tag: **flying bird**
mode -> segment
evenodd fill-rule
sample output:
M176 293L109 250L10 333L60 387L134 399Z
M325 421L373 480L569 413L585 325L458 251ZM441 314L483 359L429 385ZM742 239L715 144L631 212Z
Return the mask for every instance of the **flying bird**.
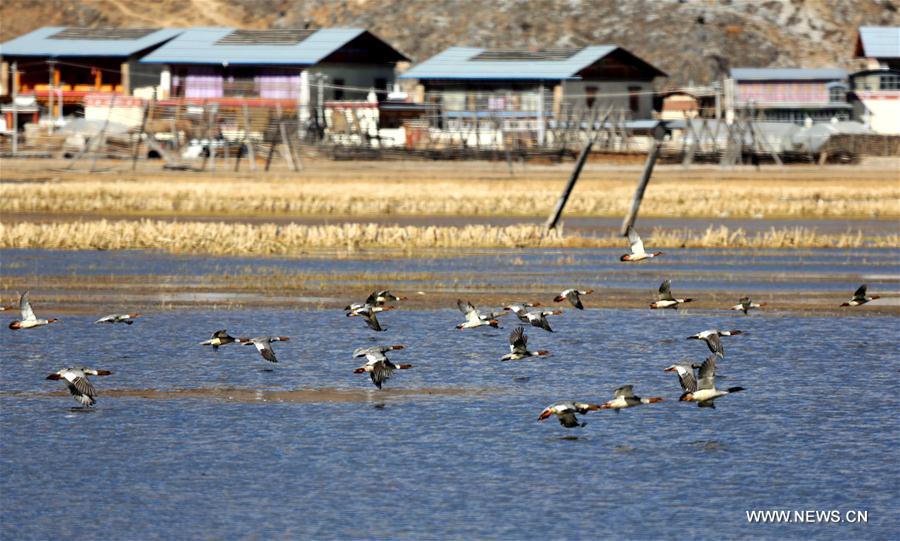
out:
M566 289L553 299L556 302L562 302L567 300L576 308L582 310L584 309L580 296L593 293L592 289L584 291L573 289Z
M411 364L396 364L389 360L386 355L388 351L404 349L404 345L394 345L390 346L374 346L357 348L353 353L353 358L365 357L367 360L366 364L353 370L355 374L368 373L374 385L380 390L384 382L392 376L394 370L409 369L415 367Z
M99 319L94 322L95 324L104 323L112 324L117 323L123 323L127 325L131 325L134 323L133 319L141 317L141 314L134 313L136 314L113 314L105 316Z
M553 331L546 316L553 315L559 315L563 313L561 310L527 311L526 311L520 306L516 306L508 307L513 310L519 320L532 326L544 329L549 332L553 332Z
M626 262L635 262L663 255L663 252L646 253L642 239L630 225L627 230L627 235L630 245L630 253L621 256L619 261Z
M518 326L513 330L509 336L509 341L510 353L501 357L500 361L513 361L535 356L546 356L550 351L544 350L531 351L527 349L527 342L528 338L524 331L524 327Z
M480 313L476 307L469 302L458 299L457 304L458 309L465 315L466 321L456 326L456 328L461 330L475 328L483 326L490 326L495 328L499 328L499 322L495 319L488 319Z
M377 313L393 310L397 307L391 306L367 305L360 305L356 304L350 305L352 309L346 312L346 317L365 317L368 312Z
M739 299L739 304L735 305L730 308L732 310L739 311L743 311L744 314L747 315L749 310L754 309L758 309L766 305L766 303L752 303L748 295Z
M580 423L575 414L585 414L590 411L595 411L601 409L601 406L587 403L575 402L559 402L544 409L538 417L538 421L544 421L552 415L556 415L561 425L567 428L573 428L586 425L586 423Z
M510 312L516 314L519 319L524 323L530 323L524 315L527 312L528 308L537 307L541 306L540 302L536 303L532 303L524 302L522 303L515 303L508 305L503 308L507 313Z
M71 395L84 407L92 407L96 402L97 392L92 384L86 376L105 376L113 374L107 370L98 370L82 367L80 368L64 368L46 377L47 380L64 380Z
M876 295L872 296L867 296L867 285L863 283L854 293L852 299L840 305L843 307L848 307L858 306L879 298L881 297Z
M228 334L227 330L223 329L224 330L218 330L213 333L210 339L200 343L200 345L205 345L212 346L213 350L217 350L221 346L241 340L247 340L245 339L236 339Z
M686 369L686 365L673 365L663 370L678 372L681 385L684 391L678 401L692 401L697 402L699 407L706 407L715 408L715 400L723 396L745 390L743 387L732 387L725 390L718 390L715 386L716 356L712 355L705 360L699 367L698 376L695 381L696 389L692 386L689 378L682 374Z
M288 341L290 337L278 336L263 336L265 337L245 338L241 338L237 340L244 345L254 345L265 360L274 363L278 362L274 351L271 345L272 342L283 341Z
M396 307L383 307L386 302L406 300L406 297L400 297L387 290L373 291L367 298L364 303L352 303L344 308L348 316L363 315L359 312L363 312L370 308L376 312L393 309Z
M14 321L9 324L9 328L13 330L34 328L57 322L59 319L40 319L36 318L29 300L29 292L25 291L19 298L19 308L21 312L21 320Z
M737 330L728 330L722 331L713 329L711 330L706 330L686 338L689 339L704 340L710 351L710 352L724 359L724 349L719 337L726 336L733 336L743 334L743 331Z
M371 329L378 332L385 331L387 327L381 325L377 317L375 309L378 308L370 305L354 314L362 317L367 326Z
M601 405L600 409L614 409L617 413L622 409L637 406L644 404L650 404L660 402L664 399L660 397L643 398L633 395L633 385L625 385L615 390L613 399Z
M685 299L678 299L674 298L670 290L671 280L666 279L660 286L658 292L658 300L649 305L651 309L663 309L668 308L677 309L680 304L690 302L694 299L689 298Z
M694 370L702 365L691 363L672 364L663 371L675 371L679 378L679 382L684 393L692 393L697 391L697 382Z

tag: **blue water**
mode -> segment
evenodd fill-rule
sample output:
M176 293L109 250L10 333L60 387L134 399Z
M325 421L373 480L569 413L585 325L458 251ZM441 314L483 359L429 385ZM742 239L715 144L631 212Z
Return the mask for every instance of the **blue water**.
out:
M871 291L897 291L900 280L900 249L727 250L697 249L671 250L652 262L624 265L617 260L623 249L474 250L462 257L455 252L425 252L416 257L384 258L381 251L362 252L339 258L310 254L289 258L209 257L136 251L105 252L79 251L0 250L0 276L31 277L36 284L42 276L149 276L177 277L178 282L256 273L263 281L267 275L293 273L308 275L304 281L311 287L321 286L326 290L333 290L335 281L371 281L371 276L386 275L400 287L425 289L434 282L451 283L460 288L518 287L539 283L548 287L570 287L572 283L639 289L653 293L663 279L671 279L676 290L739 290L740 294L771 291L812 292L828 291L851 293L861 283L868 283Z
M149 314L130 327L92 325L93 318L69 315L59 324L31 331L0 331L4 376L0 382L0 521L4 539L48 539L77 536L89 539L595 539L622 537L633 539L787 538L792 539L890 539L898 533L898 386L900 321L895 317L795 317L785 313L661 312L646 310L570 310L552 321L557 333L529 330L531 348L551 349L552 357L528 362L499 363L512 322L507 317L503 329L454 330L461 317L455 310L409 311L402 308L381 317L389 331L373 334L358 320L334 311L176 312ZM672 362L706 356L705 345L684 337L711 327L743 329L748 335L724 338L727 359L719 363L722 387L742 385L747 391L722 398L715 411L676 401L680 391L675 376L662 370ZM213 388L285 390L325 388L362 390L361 401L313 403L224 401L209 397L159 399L102 395L106 391L129 389L208 389ZM629 382L641 396L664 396L665 402L624 411L589 413L584 428L564 429L553 419L538 424L539 411L556 400L606 401L616 387ZM373 343L407 345L391 357L416 367L398 372L379 393L364 375L353 375L352 348ZM76 403L45 375L70 364L113 370L113 376L93 379L101 396L90 414L70 410ZM868 524L749 524L744 512L757 509L868 511ZM196 344L220 327L236 334L285 334L292 341L273 344L281 362L271 367L249 347L230 345L215 353ZM458 396L428 396L426 389L450 387L471 392ZM423 394L399 396L392 389L420 389Z

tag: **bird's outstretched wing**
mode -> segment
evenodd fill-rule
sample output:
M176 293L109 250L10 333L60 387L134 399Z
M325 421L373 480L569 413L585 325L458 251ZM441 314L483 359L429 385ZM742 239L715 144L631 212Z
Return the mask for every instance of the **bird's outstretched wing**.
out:
M274 363L278 362L273 349L269 343L265 341L254 341L254 344L260 353L263 358L267 361Z
M629 226L627 230L627 236L630 244L630 248L632 253L637 254L645 253L645 250L643 242L641 238L638 234L633 227Z
M705 339L705 340L711 352L716 355L720 357L724 358L724 349L721 341L718 334L712 334Z
M373 306L377 304L377 300L380 292L374 291L367 298L365 302L366 305L370 305Z
M658 296L659 300L664 301L671 301L675 300L671 293L670 289L671 285L671 280L667 279L660 285L658 292Z
M29 300L29 292L25 291L20 297L19 304L19 308L21 312L22 321L32 321L37 319L33 311L31 304Z
M698 389L701 390L715 389L716 355L711 355L700 365L698 376L699 376L698 385Z
M578 291L573 289L573 290L567 292L566 297L571 304L578 309L583 310L584 307L579 294Z
M384 329L380 324L374 311L370 309L362 313L363 316L366 323L372 330L377 331L383 331Z
M513 330L509 336L509 341L511 352L523 354L527 352L527 335L525 335L523 326L518 326Z
M679 378L679 382L683 391L686 393L692 393L698 391L697 382L693 367L689 364L687 365L675 365L676 372Z
M574 412L568 411L558 415L558 419L561 425L567 428L572 428L576 427L581 426Z

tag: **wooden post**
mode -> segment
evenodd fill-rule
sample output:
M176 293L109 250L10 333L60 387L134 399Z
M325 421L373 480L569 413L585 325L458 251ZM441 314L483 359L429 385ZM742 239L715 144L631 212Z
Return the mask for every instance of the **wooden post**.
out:
M294 171L298 171L293 154L283 117L283 112L279 103L277 109L279 121L279 131L282 143L285 147L284 156L288 164Z
M583 148L576 162L575 166L563 191L545 225L545 230L548 232L556 227L563 210L579 176L589 153L593 145L593 138L591 138Z
M650 179L661 148L661 143L664 133L663 127L659 126L655 129L654 138L651 144L642 174L635 192L632 202L630 210L623 221L620 233L625 236L629 227L633 225Z
M204 128L205 139L207 142L207 151L203 158L200 169L203 172L209 159L211 153L211 149L209 144L210 136L209 123L207 120L207 110L206 101L205 99L202 106L201 121Z
M273 156L276 144L274 134L271 133L269 150L267 156L264 170L269 171ZM269 113L269 127L267 127L266 133L269 133L272 122L271 111ZM278 110L279 116L278 121L280 124L280 106Z
M216 115L218 104L209 110L208 126L207 130L208 134L209 149L210 169L211 171L215 171L216 167L215 163L216 151L214 144L213 144L216 140Z
M283 146L284 146L284 156L288 164L295 172L298 171L294 158L291 145L287 134L287 130L283 120L279 120L279 129Z
M251 171L256 171L255 151L251 137L251 125L249 111L247 104L245 102L242 107L242 117L243 115L245 133L244 138L245 144L247 148L247 153Z
M143 110L142 120L140 129L137 135L136 141L134 142L132 152L132 171L136 170L136 166L142 137L146 129L149 110L151 106L152 100L146 103Z

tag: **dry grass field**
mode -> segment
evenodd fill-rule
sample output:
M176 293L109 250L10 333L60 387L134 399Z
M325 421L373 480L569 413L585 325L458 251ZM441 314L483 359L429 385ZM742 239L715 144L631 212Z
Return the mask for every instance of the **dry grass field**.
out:
M150 163L134 174L124 162L108 162L108 172L61 171L61 163L4 159L0 189L0 214L22 213L71 213L107 217L138 214L144 216L331 216L545 216L552 207L571 169L571 164L517 166L513 177L504 163L466 162L313 162L301 173L165 172ZM887 161L873 167L811 166L722 169L715 167L684 169L679 166L658 166L640 211L644 217L860 218L900 218L900 161ZM640 167L588 164L565 212L569 216L622 216L627 210Z
M453 248L622 247L626 244L620 236L572 236L559 229L545 233L542 227L530 224L497 227L481 225L436 227L430 226L383 226L376 224L302 225L249 224L229 222L175 222L148 220L131 221L100 221L0 224L0 248L35 248L85 250L161 249L175 253L198 253L214 255L291 255L307 250L338 248L351 252L358 249L387 248L400 252L431 248ZM861 232L833 235L824 234L802 227L773 229L752 235L722 226L697 233L687 230L654 230L647 238L648 245L657 248L836 248L891 247L900 245L900 234L867 238Z
M505 163L467 162L352 162L312 161L302 173L169 172L147 162L135 173L123 162L102 162L100 172L65 171L65 161L3 160L0 187L0 247L75 249L157 249L187 253L283 255L311 249L392 247L398 249L516 247L607 247L624 245L621 237L566 235L563 230L547 234L534 224L498 226L465 225L465 216L543 217L552 209L572 164L516 166L512 175ZM877 219L889 221L900 218L900 181L896 159L858 167L828 167L806 166L722 169L715 167L684 169L678 166L658 166L644 199L641 217L783 219L808 220L809 226L781 227L750 235L740 228L714 227L701 231L659 229L644 233L649 247L730 247L756 248L899 246L899 234L871 236L851 227L843 234L818 234L815 219ZM565 216L618 217L626 213L640 167L588 164L570 200ZM459 226L390 225L390 217L459 216ZM340 223L347 218L377 218L386 225ZM288 222L301 218L320 217L324 224L299 225ZM280 225L264 223L267 218L280 220ZM159 220L178 216L178 223Z

